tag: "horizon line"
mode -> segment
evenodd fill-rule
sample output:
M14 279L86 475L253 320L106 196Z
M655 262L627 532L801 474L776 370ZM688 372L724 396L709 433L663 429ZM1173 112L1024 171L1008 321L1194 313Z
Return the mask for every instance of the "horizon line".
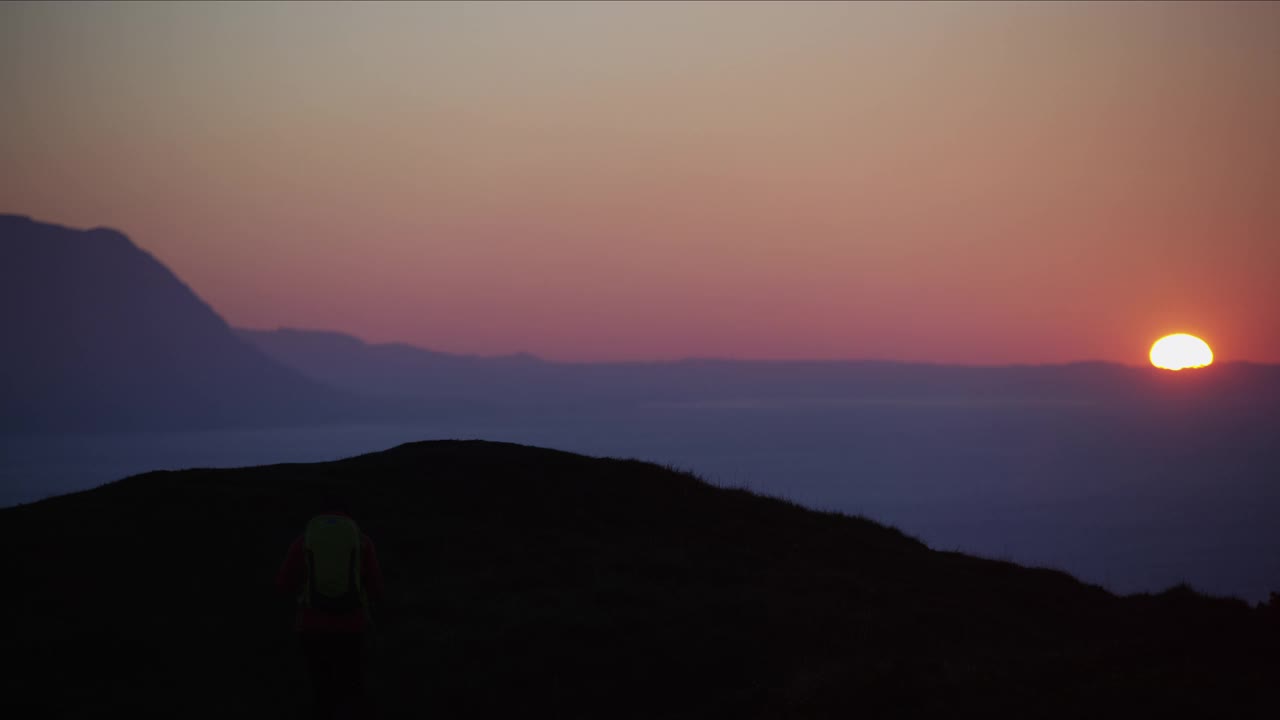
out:
M1149 364L1134 364L1096 358L1045 362L978 363L896 359L876 357L794 358L769 358L689 355L666 358L597 360L574 360L552 359L527 351L487 354L436 349L401 340L374 342L348 331L325 328L281 326L270 328L232 326L233 330L262 333L289 332L335 335L354 340L367 347L405 346L425 353L484 360L521 358L552 365L670 365L688 363L795 364L850 364L918 366L972 369L1009 369L1066 367L1086 365L1101 365L1137 370L1158 370L1162 372L1179 372L1158 368ZM1241 359L1223 360L1215 359L1211 366L1242 365L1280 368L1280 364Z

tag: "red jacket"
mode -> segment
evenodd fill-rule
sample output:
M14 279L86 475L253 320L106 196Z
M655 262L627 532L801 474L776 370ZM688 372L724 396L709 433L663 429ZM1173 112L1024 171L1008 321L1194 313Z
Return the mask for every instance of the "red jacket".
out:
M298 614L296 629L302 632L362 632L369 623L367 608L362 608L343 613L329 612L301 605ZM300 535L290 546L276 579L277 588L283 593L296 595L300 593L305 581L305 557L304 538ZM361 582L367 598L372 601L381 598L383 593L383 581L373 542L367 535L361 534ZM343 513L326 513L341 515Z

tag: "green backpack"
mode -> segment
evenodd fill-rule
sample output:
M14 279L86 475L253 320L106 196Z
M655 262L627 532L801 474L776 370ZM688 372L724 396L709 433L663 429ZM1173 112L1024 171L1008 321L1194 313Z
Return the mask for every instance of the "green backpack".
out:
M338 515L317 515L308 522L304 535L304 543L307 575L301 603L316 609L334 612L349 612L363 607L363 593L361 585L361 533L355 522L350 518Z

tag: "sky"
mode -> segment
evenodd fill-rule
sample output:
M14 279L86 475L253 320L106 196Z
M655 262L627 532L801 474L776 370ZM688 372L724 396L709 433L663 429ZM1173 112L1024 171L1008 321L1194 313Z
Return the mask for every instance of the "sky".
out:
M530 352L555 360L649 360L691 357L881 359L972 364L1051 363L1097 359L1144 365L1151 342L1167 332L1189 332L1207 339L1220 360L1280 361L1280 4L820 3L130 4L0 3L0 210L75 227L115 226L170 267L234 326L338 329L372 342L400 341L460 354Z

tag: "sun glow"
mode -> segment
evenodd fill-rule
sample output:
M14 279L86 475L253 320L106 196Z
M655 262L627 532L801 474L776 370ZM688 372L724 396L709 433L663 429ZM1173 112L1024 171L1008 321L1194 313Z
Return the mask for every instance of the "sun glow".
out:
M1188 334L1179 333L1162 337L1153 344L1150 351L1150 362L1156 367L1169 370L1179 370L1204 367L1213 363L1213 354L1208 344L1199 338Z

